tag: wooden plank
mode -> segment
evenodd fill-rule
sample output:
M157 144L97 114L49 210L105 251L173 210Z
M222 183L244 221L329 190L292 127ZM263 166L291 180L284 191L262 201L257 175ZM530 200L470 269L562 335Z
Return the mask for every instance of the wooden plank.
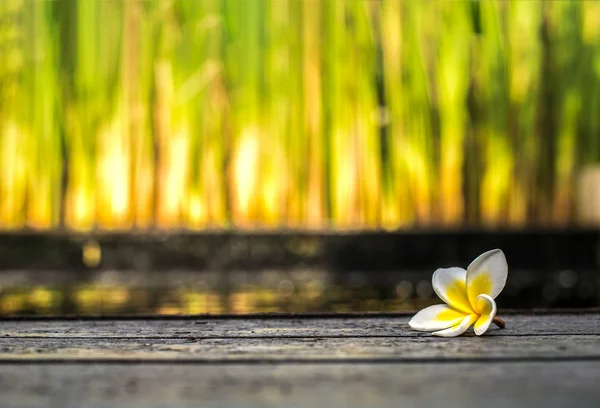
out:
M25 406L98 407L120 406L151 407L220 407L305 406L352 407L364 406L383 407L439 406L448 407L480 406L491 407L560 407L564 406L595 407L600 399L600 314L566 315L506 315L507 329L493 331L482 337L471 335L449 339L411 331L407 325L408 317L219 319L162 320L0 321L0 406L15 407Z
M195 365L60 365L56 366L34 365L0 365L0 407L83 407L100 408L117 406L126 407L230 407L234 408L287 406L292 407L326 406L330 408L345 407L440 407L449 408L480 407L493 408L508 407L555 408L573 406L580 408L597 407L600 399L600 388L597 383L600 373L600 363L562 362L558 363L514 363L474 364L470 363L426 364L280 365L199 366Z
M0 337L92 337L161 338L187 339L248 337L252 338L289 337L427 337L431 334L412 331L408 325L409 317L384 318L368 317L366 318L296 318L282 319L278 318L256 319L139 320L45 321L0 321ZM502 316L508 326L502 330L493 327L485 336L600 335L600 314L571 315L512 315Z
M219 362L267 362L272 361L303 362L318 361L333 362L338 361L405 362L470 361L504 361L568 359L586 360L600 360L600 335L581 335L577 336L547 336L509 337L501 336L482 338L472 336L449 339L433 337L409 338L239 338L217 339L151 339L99 338L0 338L0 361L28 360L33 361L47 360L52 361L87 360L92 361L115 360L126 360L139 362L160 360L169 361L187 360L198 363Z

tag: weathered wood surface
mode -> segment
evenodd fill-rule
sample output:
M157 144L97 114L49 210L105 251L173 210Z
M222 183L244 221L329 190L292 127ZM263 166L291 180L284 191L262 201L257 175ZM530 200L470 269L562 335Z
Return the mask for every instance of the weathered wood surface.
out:
M101 408L108 407L293 407L441 407L450 408L481 407L489 408L522 407L598 407L600 368L596 363L561 362L557 363L438 364L274 365L230 365L226 366L98 364L92 365L0 365L0 406L5 407L54 407L58 408L85 407Z
M411 330L407 322L411 319L407 316L389 317L364 316L359 318L349 317L306 318L296 317L282 318L212 319L114 320L42 320L22 321L0 320L0 337L74 337L93 338L97 337L156 338L224 338L239 337L243 338L282 337L410 337L431 337L430 334ZM506 328L502 330L492 327L485 336L578 335L600 335L600 311L599 313L532 315L507 315L502 317L506 322Z
M557 360L584 359L600 361L600 336L537 336L532 338L499 338L492 340L476 338L438 339L417 338L413 339L392 338L388 339L376 338L337 339L329 338L287 339L267 338L253 339L163 340L131 339L43 339L0 339L0 361L17 360L49 361L90 360L94 361L111 360L192 361L198 363L221 362L297 362L326 361L333 362L340 360L356 362L366 361L377 362L477 361L530 360Z
M129 406L142 407L187 407L330 406L372 406L379 407L442 406L447 407L484 406L561 407L570 404L580 407L600 406L600 314L572 314L568 315L506 315L507 329L495 329L482 337L471 335L448 339L409 330L407 317L328 318L204 319L168 320L0 321L0 407L40 406L83 407Z

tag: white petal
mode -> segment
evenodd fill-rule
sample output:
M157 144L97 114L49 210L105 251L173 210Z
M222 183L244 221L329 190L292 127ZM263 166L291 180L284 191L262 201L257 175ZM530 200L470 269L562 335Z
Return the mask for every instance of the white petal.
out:
M432 334L437 336L446 337L453 337L458 336L462 334L480 317L476 314L472 314L467 316L462 320L460 324L451 327L444 330L433 332Z
M476 322L475 321L474 330L475 334L479 336L483 334L487 331L489 327L496 315L497 311L497 307L495 302L493 298L487 295L483 294L478 296L476 300L476 311L480 316Z
M507 279L508 267L504 253L499 249L495 249L484 253L475 259L467 268L466 281L466 285L469 301L474 309L476 305L476 299L481 294L486 294L493 298L497 297L504 287Z
M409 322L410 327L416 330L425 331L439 330L447 328L457 324L463 320L466 314L455 310L446 305L439 304L441 305L436 305L430 306L418 312Z
M439 297L450 306L467 314L473 313L474 311L468 298L466 288L466 281L467 271L461 268L455 267L450 268L440 268L435 271L432 278L432 285L434 290Z

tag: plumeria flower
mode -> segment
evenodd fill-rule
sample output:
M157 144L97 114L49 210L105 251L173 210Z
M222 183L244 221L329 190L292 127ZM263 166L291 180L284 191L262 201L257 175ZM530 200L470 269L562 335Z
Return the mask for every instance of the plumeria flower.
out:
M458 267L436 269L432 277L432 285L435 292L446 304L433 305L418 312L409 323L411 328L421 331L433 331L433 335L445 337L452 337L461 335L474 324L474 333L479 336L485 333L492 322L503 329L505 323L496 316L497 309L495 299L504 287L507 279L508 267L504 253L498 248L479 255L465 270Z

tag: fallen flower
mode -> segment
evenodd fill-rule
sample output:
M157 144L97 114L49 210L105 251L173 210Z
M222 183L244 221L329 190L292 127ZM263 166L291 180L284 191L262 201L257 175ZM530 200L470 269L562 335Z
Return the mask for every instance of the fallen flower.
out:
M454 337L462 334L473 325L475 334L479 336L485 333L492 322L503 328L505 323L496 317L497 309L495 299L504 287L507 279L508 267L504 253L498 248L479 255L465 270L458 267L436 269L432 277L432 285L435 292L446 304L433 305L418 312L409 322L411 328L421 331L433 331L433 335L445 337Z

